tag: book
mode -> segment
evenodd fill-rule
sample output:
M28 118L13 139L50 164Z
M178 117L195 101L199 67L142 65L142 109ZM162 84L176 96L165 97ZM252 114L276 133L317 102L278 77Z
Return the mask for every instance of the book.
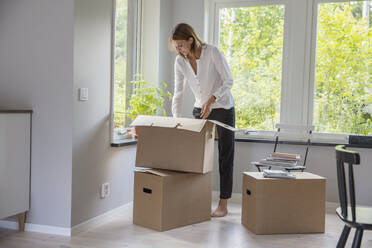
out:
M271 157L279 158L288 159L296 160L300 160L300 156L301 155L297 154L284 153L275 152L271 154Z
M270 156L266 158L266 160L271 161L286 162L293 163L291 162L296 162L299 160L293 159L287 159L275 157L273 157Z
M289 162L283 161L278 161L272 160L262 159L258 162L261 164L271 166L277 166L290 167L294 167L298 165L297 161L287 161Z
M280 170L269 170L265 169L264 171L263 169L263 175L264 177L273 178L287 178L292 179L297 177L293 174L289 172Z

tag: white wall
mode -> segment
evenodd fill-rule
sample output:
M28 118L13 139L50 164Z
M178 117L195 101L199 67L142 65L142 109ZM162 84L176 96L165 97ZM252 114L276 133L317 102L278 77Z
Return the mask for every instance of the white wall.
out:
M158 79L158 73L159 63L156 62L159 57L159 45L160 9L160 0L152 0L150 1L142 1L142 11L141 18L142 16L141 39L141 59L141 65L140 72L144 75L146 80L152 82L156 84Z
M112 1L90 0L75 0L74 48L74 73L73 96L73 139L72 172L72 227L80 223L131 201L133 193L133 172L136 146L117 148L110 147L110 91L111 33ZM99 199L99 185L108 181L111 186L111 196L104 199ZM85 102L78 101L78 90L81 86L89 89L89 100Z
M185 22L191 25L199 35L203 39L204 27L203 17L204 13L204 1L200 0L190 0L186 1L178 0L174 0L171 12L172 12L172 22L170 26L173 27L179 23ZM183 105L182 112L183 110L183 116L192 118L192 111L195 100L194 96L190 88L186 84ZM173 68L174 58L168 68L172 71L172 78L167 79L173 86L174 82ZM160 55L160 58L165 57L165 55ZM167 55L169 57L169 51ZM165 63L160 62L164 65Z
M32 119L32 147L31 192L30 211L27 216L27 222L37 224L64 227L70 227L71 213L71 177L72 155L72 118L73 46L73 0L62 1L58 0L0 0L0 108L31 108L34 112Z
M167 91L173 92L174 85L172 84L173 72L172 70L169 70L169 67L173 62L175 58L168 49L168 39L172 28L173 8L173 0L162 0L160 3L160 19L159 42L159 54L166 55L168 56L160 56L157 58L157 62L159 65L159 69L158 82L165 82L168 84ZM171 102L167 98L165 101L165 108L167 111L167 115L171 116Z
M28 214L27 223L69 228L110 210L132 201L133 189L133 169L135 153L135 146L120 148L111 148L109 139L110 93L110 54L112 1L88 0L68 0L64 1L54 0L1 0L0 5L0 108L32 108L34 112L32 126L31 210ZM105 182L111 183L111 196L103 200L99 199L99 185ZM79 102L77 96L79 86L89 88L89 102Z

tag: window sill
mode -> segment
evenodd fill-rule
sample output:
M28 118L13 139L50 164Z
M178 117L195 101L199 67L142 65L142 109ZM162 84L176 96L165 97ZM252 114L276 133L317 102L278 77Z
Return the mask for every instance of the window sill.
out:
M275 142L274 140L264 139L256 139L242 138L238 138L234 140L237 142L246 142L259 143L263 143L274 144ZM307 145L307 143L303 141L278 141L278 144L298 145ZM341 144L339 143L329 143L317 142L313 142L312 141L311 146L335 146Z
M332 147L340 144L344 144L349 147L360 148L372 148L372 136L358 136L350 135L349 142L312 142L310 146L319 146ZM137 139L117 139L111 142L111 147L121 147L135 145L137 144ZM270 139L250 138L245 138L239 137L234 140L237 142L264 143L273 144L276 142ZM278 144L299 145L307 145L306 141L290 141L279 141Z
M135 145L137 144L137 139L116 139L111 142L111 147L121 147Z
M359 148L372 148L372 137L370 136L358 136L358 138L354 138L351 134L348 142L319 142L311 142L311 146L316 146L333 147L340 144L344 144L348 147ZM273 144L276 142L275 141L271 139L249 138L244 138L240 137L235 139L236 142L245 142L260 143L264 143ZM299 145L307 145L307 141L294 141L286 140L280 141L279 139L278 144Z

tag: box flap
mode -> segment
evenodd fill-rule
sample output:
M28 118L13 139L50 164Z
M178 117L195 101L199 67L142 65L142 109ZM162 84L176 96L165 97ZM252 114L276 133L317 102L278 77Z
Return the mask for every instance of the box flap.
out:
M159 127L174 128L192 131L197 132L201 132L206 122L208 121L222 127L230 130L234 132L246 132L250 130L236 128L215 120L198 119L186 118L175 118L171 117L153 116L139 115L131 124L131 126L152 126Z
M213 120L208 120L208 121L213 123L217 125L232 131L235 132L244 131L246 130L235 128L233 127L223 123L219 121Z
M192 131L197 132L201 132L207 120L194 119L188 118L177 118L169 117L153 116L139 115L131 124L131 126L150 126L159 127L174 128Z
M136 170L136 172L146 173L156 175L161 177L165 177L177 174L181 174L183 172L177 172L168 170L152 169L145 169L143 170Z

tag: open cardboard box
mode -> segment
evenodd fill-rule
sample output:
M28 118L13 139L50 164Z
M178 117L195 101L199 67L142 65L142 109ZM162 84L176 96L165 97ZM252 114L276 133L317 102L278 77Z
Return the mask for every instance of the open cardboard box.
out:
M234 131L239 130L217 121L211 120L194 119L186 118L178 118L154 116L138 116L130 126L136 126L138 138L136 160L135 166L141 167L155 168L198 173L206 173L212 171L213 167L215 131L215 124Z

